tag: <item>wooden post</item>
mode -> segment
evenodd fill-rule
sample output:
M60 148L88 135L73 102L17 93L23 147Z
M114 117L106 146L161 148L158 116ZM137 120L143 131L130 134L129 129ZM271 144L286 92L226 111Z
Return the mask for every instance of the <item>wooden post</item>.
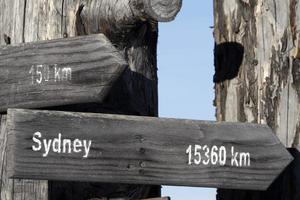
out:
M241 1L233 0L224 1L214 0L214 14L215 18L214 35L216 43L215 50L215 63L216 73L214 79L216 83L215 88L215 96L216 116L219 121L233 121L250 122L269 125L286 147L298 147L300 140L300 58L299 50L300 38L299 30L300 22L300 1L296 0L277 1L271 0L259 0L255 1L245 0ZM294 200L300 198L294 196L296 188L300 186L294 184L299 182L299 176L288 176L288 178L280 178L268 192L242 191L218 190L218 200L241 200L245 199L258 200L266 199L279 200L287 199Z
M73 105L69 106L60 106L50 109L64 110L115 113L157 116L157 73L156 58L157 36L157 21L170 21L175 17L181 6L181 0L157 0L153 1L147 0L126 1L106 0L51 0L47 1L41 0L0 0L0 44L5 45L53 39L98 33L104 33L119 50L124 52L129 67L102 103ZM36 200L53 199L69 199L78 200L106 197L129 197L135 199L151 197L156 197L160 195L160 186L153 187L140 185L105 184L85 183L53 182L39 181L15 180L5 190L1 187L1 195L9 192L8 200L22 198ZM2 176L2 182L7 181ZM40 191L36 188L45 188Z

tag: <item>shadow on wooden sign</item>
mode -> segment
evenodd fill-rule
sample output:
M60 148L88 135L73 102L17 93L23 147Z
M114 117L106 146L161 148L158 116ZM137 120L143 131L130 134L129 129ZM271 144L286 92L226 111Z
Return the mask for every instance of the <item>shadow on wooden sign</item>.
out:
M5 112L7 108L38 108L58 106L83 103L101 103L107 95L111 88L122 74L128 65L124 58L122 52L118 51L103 34L98 34L86 36L37 42L8 46L4 46L0 47L0 112Z

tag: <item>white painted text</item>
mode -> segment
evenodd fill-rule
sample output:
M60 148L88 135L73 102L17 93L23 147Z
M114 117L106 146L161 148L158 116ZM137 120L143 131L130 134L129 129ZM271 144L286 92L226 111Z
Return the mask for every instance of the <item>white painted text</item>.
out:
M87 158L89 154L92 143L92 141L90 140L85 140L75 139L73 140L65 138L63 140L61 132L59 133L57 137L52 139L44 139L41 132L35 132L32 139L34 144L33 146L32 144L32 150L36 152L41 151L43 157L47 157L49 154L51 152L59 154L68 154L77 153L77 154L81 153L83 158Z

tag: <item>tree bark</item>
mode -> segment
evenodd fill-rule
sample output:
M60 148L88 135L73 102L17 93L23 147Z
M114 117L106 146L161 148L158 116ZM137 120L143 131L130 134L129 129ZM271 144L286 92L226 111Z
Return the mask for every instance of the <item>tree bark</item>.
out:
M300 58L299 50L300 38L299 30L300 22L300 0L259 0L255 1L245 0L230 0L224 1L214 0L214 15L215 19L214 34L216 43L215 50L215 95L216 117L218 121L234 121L249 122L269 125L280 139L285 146L295 148L299 147L300 139ZM268 192L218 190L218 199L227 200L241 199L253 200L264 199L281 200L286 199L293 200L299 198L299 191L295 182L299 182L299 177L288 169L270 188Z
M0 45L4 45L52 39L97 33L104 33L118 49L125 52L127 61L130 67L114 87L104 102L92 104L77 105L56 107L47 109L80 111L85 112L99 112L121 114L130 114L152 116L158 116L157 93L157 67L156 54L158 29L157 21L171 21L181 8L181 0L126 0L122 1L114 0L0 0ZM155 187L136 185L127 185L80 183L50 182L45 181L13 180L8 186L1 188L1 195L6 195L5 199L30 199L34 200L53 199L69 199L76 200L111 197L137 199L150 197L156 197L160 195L160 186ZM2 168L5 173L5 160L3 156L2 163ZM8 180L2 172L2 184Z

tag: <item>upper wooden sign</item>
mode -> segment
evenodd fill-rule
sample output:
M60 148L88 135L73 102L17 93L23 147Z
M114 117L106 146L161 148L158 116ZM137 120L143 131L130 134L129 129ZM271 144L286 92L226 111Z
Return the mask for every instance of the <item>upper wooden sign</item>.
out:
M89 181L137 184L170 185L197 186L236 189L266 190L273 181L292 160L291 156L272 132L270 128L264 125L233 123L223 123L188 120L165 119L144 117L113 115L22 110L21 110L9 109L7 119L9 165L9 175L13 178L19 178L49 180Z
M58 106L71 104L95 102L100 103L108 92L112 85L126 68L127 64L120 52L114 47L103 34L55 40L23 44L15 46L0 46L0 112L6 111L7 107L22 108L37 108L53 106Z

